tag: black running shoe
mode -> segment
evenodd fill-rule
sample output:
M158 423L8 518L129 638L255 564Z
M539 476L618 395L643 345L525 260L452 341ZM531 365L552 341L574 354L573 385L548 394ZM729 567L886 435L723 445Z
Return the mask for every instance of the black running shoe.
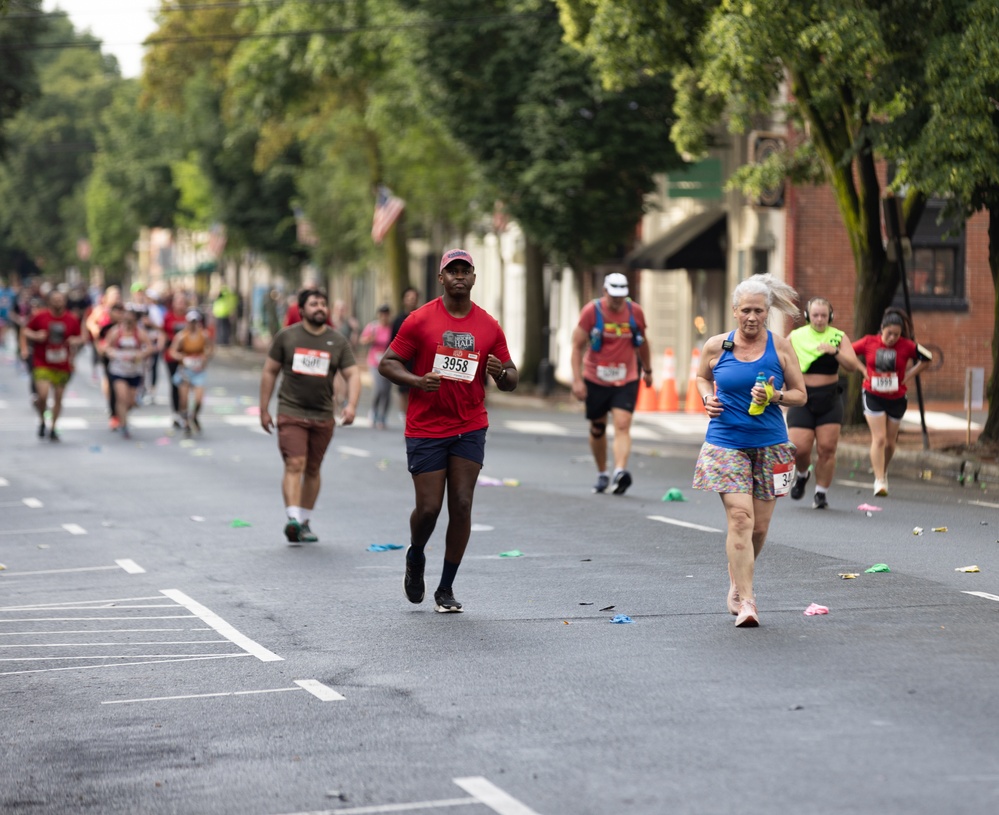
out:
M463 611L462 606L454 597L452 588L438 589L435 593L435 611L442 613L459 613Z
M58 442L62 440L54 428L49 432L49 438L51 442Z
M610 484L610 479L608 475L600 473L592 492L600 494L604 493Z
M46 435L46 426L44 421L40 423L38 431L38 437L43 439Z
M419 563L415 563L410 556L413 547L411 545L407 550L405 559L406 565L404 580L404 589L408 600L412 603L417 604L422 603L425 597L425 588L424 571L426 560L425 554Z
M301 533L301 524L296 520L292 518L288 518L284 529L284 533L289 543L298 543L302 542Z
M824 492L819 492L814 494L813 505L813 509L827 509L829 505Z
M810 472L806 472L804 476L798 475L790 491L790 497L794 500L800 500L803 496L808 481L810 476Z
M299 540L304 543L314 543L319 541L318 537L311 529L309 525L309 521L305 521L300 524Z
M613 480L614 485L613 494L618 495L623 495L630 486L632 482L632 478L629 472L625 470L623 470L616 475Z

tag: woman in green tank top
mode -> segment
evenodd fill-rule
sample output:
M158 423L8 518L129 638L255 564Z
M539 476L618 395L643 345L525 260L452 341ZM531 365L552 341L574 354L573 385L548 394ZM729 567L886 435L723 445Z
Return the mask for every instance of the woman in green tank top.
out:
M835 459L843 418L843 406L839 381L839 369L863 372L863 367L853 350L851 342L843 331L831 325L833 310L828 300L816 296L808 301L804 314L806 324L792 331L788 336L798 358L804 377L808 398L806 405L789 409L787 415L789 440L796 446L796 479L790 491L792 499L801 500L809 478L813 444L816 448L814 509L828 508L827 492L835 472Z

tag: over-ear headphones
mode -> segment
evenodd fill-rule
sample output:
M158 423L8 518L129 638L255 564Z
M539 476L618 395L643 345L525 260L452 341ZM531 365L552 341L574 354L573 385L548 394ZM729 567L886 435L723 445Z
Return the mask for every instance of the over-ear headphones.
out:
M810 324L810 307L814 302L825 303L829 308L829 316L828 321L831 325L833 321L834 313L832 305L826 298L820 297L813 297L807 301L805 310L804 311L804 318L805 322Z

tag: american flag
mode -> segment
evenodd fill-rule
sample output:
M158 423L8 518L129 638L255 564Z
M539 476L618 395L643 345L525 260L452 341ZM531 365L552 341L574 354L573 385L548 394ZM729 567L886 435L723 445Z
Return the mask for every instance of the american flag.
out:
M210 254L217 259L221 258L226 246L227 240L226 230L224 225L216 222L210 227L207 248Z
M371 235L375 243L381 243L387 233L399 217L405 207L405 202L392 194L391 190L382 184L378 188Z

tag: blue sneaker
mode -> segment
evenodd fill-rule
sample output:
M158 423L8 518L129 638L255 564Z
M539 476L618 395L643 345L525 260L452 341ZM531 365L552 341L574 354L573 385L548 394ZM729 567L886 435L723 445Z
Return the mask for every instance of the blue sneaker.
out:
M604 493L610 484L610 479L608 475L604 474L599 474L596 484L594 485L593 492L600 494Z

